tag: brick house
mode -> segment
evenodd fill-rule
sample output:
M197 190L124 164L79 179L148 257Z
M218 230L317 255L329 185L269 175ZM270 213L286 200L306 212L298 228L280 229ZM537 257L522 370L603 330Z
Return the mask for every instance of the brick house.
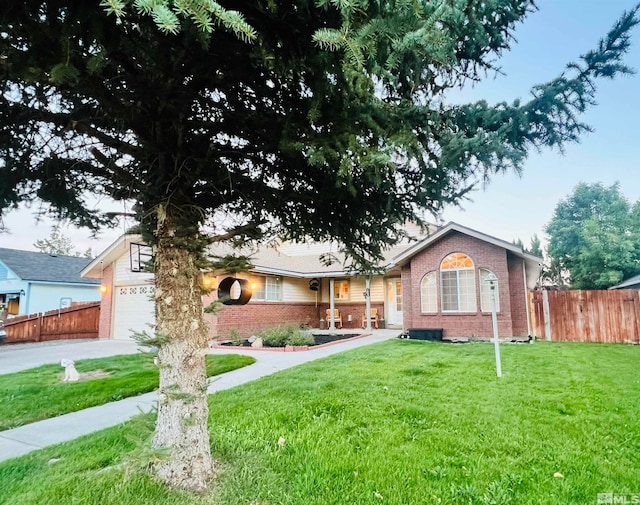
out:
M534 288L541 272L542 258L525 253L521 247L462 226L455 223L449 223L394 258L395 265L401 269L404 309L404 328L419 327L443 328L445 336L471 336L488 337L492 336L490 284L484 280L491 272L497 277L496 301L498 328L500 337L526 336L531 334L527 294L529 290Z
M483 281L492 272L497 278L496 303L500 336L525 336L531 334L527 306L527 290L534 287L539 275L542 259L526 253L520 247L454 223L449 223L420 240L401 244L387 252L383 264L384 274L365 277L344 270L339 254L335 263L327 265L321 261L322 254L331 253L332 245L320 243L299 244L281 243L274 247L264 247L252 255L252 271L236 276L248 280L253 290L252 298L247 305L225 307L218 316L206 315L212 338L227 337L233 331L246 336L265 328L286 322L306 324L312 327L330 326L334 322L325 318L327 309L338 309L344 330L361 328L367 305L377 310L386 327L402 329L418 327L443 328L445 337L468 336L491 337L492 331L489 283ZM148 329L153 323L153 304L149 295L153 292L153 275L144 271L143 264L152 252L136 236L128 235L120 238L84 269L83 276L103 278L100 333L101 338L130 338L130 330ZM215 290L202 301L208 305L217 295L215 289L225 275L205 275L205 282Z

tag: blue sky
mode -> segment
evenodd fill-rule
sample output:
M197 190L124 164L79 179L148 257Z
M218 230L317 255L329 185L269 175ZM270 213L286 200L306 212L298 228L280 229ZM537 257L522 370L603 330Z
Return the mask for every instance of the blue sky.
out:
M507 240L521 238L526 245L535 232L543 239L543 227L549 222L558 201L567 196L579 182L611 184L619 180L624 195L633 202L640 199L640 91L640 74L598 82L597 106L589 110L582 118L595 129L583 137L580 143L569 145L563 154L548 150L539 154L532 153L526 163L521 178L514 174L496 176L484 190L480 189L472 195L473 202L463 202L463 210L454 208L444 212L444 221L451 220ZM499 61L505 75L485 80L471 89L464 90L463 95L467 101L485 99L491 103L518 98L525 100L532 85L545 82L559 75L566 64L593 48L623 12L632 8L635 2L628 0L539 0L539 11L531 15L516 31L517 44ZM628 65L640 71L640 27L632 32L632 48L626 59Z
M584 136L579 144L569 145L563 154L551 151L531 154L520 177L514 174L495 176L487 187L473 193L470 201L462 203L463 209L453 208L446 210L443 217L445 221L451 220L505 240L520 238L527 244L535 232L544 240L543 230L559 200L567 196L579 182L612 184L619 180L623 192L630 201L640 200L640 74L598 83L598 106L588 111L583 119L594 128L594 132ZM548 81L561 73L566 63L573 61L596 45L624 10L632 9L633 0L538 0L539 10L518 27L516 34L517 41L510 52L503 55L499 64L506 75L490 76L481 83L460 93L459 100L472 101L484 99L491 103L519 98L526 100L533 85ZM49 235L52 222L35 223L32 210L23 210L6 215L5 222L12 234L0 234L0 247L31 249L34 241ZM72 238L82 252L90 246L95 253L103 251L123 230L105 230L97 239L91 239L88 232L68 227L62 231ZM632 48L626 59L627 64L640 72L640 27L632 33Z

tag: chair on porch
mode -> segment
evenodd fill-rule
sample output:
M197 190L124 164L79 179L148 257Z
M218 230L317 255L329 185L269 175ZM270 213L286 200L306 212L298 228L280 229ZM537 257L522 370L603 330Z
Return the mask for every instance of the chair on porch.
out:
M374 326L377 330L378 328L378 323L379 319L378 314L378 309L376 308L371 308L370 311L370 318L372 326ZM362 315L362 329L366 328L366 315Z
M342 328L343 327L342 320L340 313L338 309L334 309L334 320L336 327ZM331 314L331 309L326 309L326 318L327 326L331 325L330 324Z

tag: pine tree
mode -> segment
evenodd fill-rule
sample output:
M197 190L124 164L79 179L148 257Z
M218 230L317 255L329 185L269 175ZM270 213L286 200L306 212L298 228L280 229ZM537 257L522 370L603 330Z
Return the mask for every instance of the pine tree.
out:
M628 71L621 59L630 44L629 31L638 23L637 10L624 14L599 45L551 82L533 87L531 100L491 105L485 102L446 106L445 91L482 78L512 41L514 29L535 7L533 0L351 2L238 0L230 12L207 0L106 0L101 3L64 0L8 2L0 12L0 74L3 80L0 113L0 210L14 208L22 201L40 200L63 218L93 229L112 223L113 218L87 206L86 193L106 195L116 200L133 200L143 236L155 249L157 323L154 343L159 345L160 378L158 419L153 444L165 457L154 462L155 473L169 485L203 491L214 473L209 441L205 367L208 340L202 314L202 270L207 246L213 242L259 241L262 236L338 241L355 266L363 268L380 258L382 250L399 239L398 225L459 201L477 182L507 170L520 170L528 150L572 142L590 128L578 118L595 101L595 78L611 78Z
M540 239L537 234L534 234L531 239L530 242L530 246L528 252L534 256L543 257L543 253Z
M61 233L59 226L54 226L51 231L50 235L48 238L36 240L36 241L33 245L38 251L49 254L69 256L76 255L74 252L75 248L73 243L70 238Z

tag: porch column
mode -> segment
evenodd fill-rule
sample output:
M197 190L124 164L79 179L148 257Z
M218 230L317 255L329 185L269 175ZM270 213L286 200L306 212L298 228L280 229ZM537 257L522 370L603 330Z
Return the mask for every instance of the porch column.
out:
M372 331L371 320L371 297L370 292L371 276L367 275L365 279L365 298L366 306L365 311L366 329L367 333Z
M335 321L335 293L334 278L329 278L329 290L330 306L329 329L330 332L336 332Z

